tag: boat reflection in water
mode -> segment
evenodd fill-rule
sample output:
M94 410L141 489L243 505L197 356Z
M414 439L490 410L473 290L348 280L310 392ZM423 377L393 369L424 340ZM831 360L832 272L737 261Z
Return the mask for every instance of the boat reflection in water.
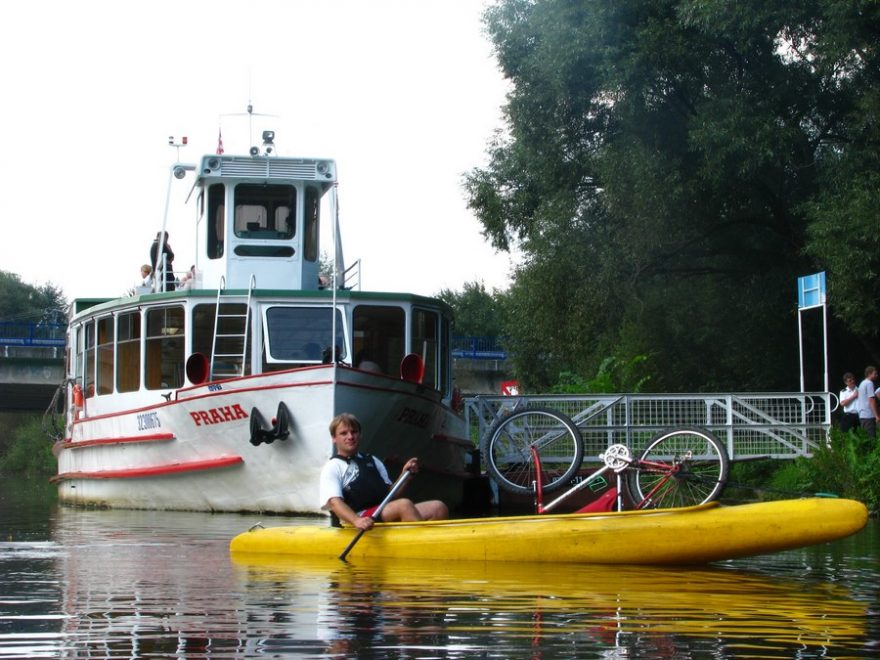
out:
M314 624L315 637L326 641L323 653L357 654L381 647L467 655L482 651L509 657L530 648L535 657L621 651L627 657L673 657L702 651L726 655L769 653L789 657L798 648L800 657L824 655L823 649L852 652L862 651L866 632L866 605L855 601L845 589L829 583L808 584L722 568L655 568L507 563L445 563L373 560L350 564L329 560L234 554L249 614L248 637L265 652L291 651L289 636L276 628L280 616L304 628ZM298 594L319 594L318 611L303 611ZM267 599L267 588L275 597Z
M860 586L878 582L873 555L876 544L864 533L827 548L840 553L829 572L817 548L748 560L753 570L735 570L745 562L698 568L651 568L505 562L489 563L352 559L349 563L328 559L228 554L229 538L255 520L250 516L174 512L62 509L53 514L50 541L0 543L0 567L9 599L0 605L0 655L79 658L296 656L301 657L639 657L851 657L865 654L866 640L878 637L876 615L866 609L875 599ZM287 519L291 524L314 525L314 518ZM825 581L829 574L842 582Z

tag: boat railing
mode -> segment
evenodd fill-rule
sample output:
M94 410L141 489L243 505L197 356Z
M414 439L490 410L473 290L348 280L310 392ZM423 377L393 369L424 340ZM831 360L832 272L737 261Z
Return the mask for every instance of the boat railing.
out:
M350 290L355 290L359 291L361 288L361 260L358 259L342 272L342 284L340 288Z
M483 456L494 425L513 411L523 408L551 408L571 418L583 435L586 460L598 460L598 455L612 444L625 444L637 453L661 430L684 426L696 426L711 432L724 443L731 458L737 460L764 458L788 459L811 455L815 449L827 440L836 400L832 393L810 393L626 394L537 395L509 396L479 395L465 398L464 414L471 437L479 447Z

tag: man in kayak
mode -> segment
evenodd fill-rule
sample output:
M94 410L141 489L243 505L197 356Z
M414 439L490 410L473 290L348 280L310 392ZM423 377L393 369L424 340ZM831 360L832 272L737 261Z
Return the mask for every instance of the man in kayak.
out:
M338 519L362 530L370 529L375 524L371 515L389 492L391 482L384 464L377 458L358 451L361 429L360 421L351 413L341 413L330 422L330 431L335 449L334 454L321 471L319 493L322 509L331 511ZM434 500L415 503L405 497L391 500L381 512L380 520L384 522L438 520L448 518L448 508L442 501ZM418 458L412 458L404 465L404 469L414 474L418 472Z

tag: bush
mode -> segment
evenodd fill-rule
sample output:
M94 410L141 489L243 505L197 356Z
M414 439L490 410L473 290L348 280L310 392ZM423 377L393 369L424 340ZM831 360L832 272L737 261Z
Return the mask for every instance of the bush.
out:
M56 462L52 449L52 442L47 436L40 419L33 419L18 427L14 432L14 437L6 452L0 458L0 472L27 476L50 475L56 472Z
M789 461L774 460L734 463L724 495L726 501L741 501L750 499L773 500L827 494L863 501L873 513L880 510L880 447L870 440L859 430L843 433L832 427L829 446L818 446L811 458L800 457Z
M789 469L789 479L796 479L803 488L813 493L830 493L840 496L863 501L871 511L877 511L880 504L880 447L859 430L842 433L836 429L832 429L830 437L830 446L822 446L815 451L813 457L796 459L795 464ZM778 475L779 480L787 475L783 473Z

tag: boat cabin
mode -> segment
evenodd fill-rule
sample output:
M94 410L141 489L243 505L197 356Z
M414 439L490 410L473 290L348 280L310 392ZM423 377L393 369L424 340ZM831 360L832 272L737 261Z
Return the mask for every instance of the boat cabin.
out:
M195 202L197 235L194 279L184 287L162 292L164 278L156 275L157 291L111 300L78 299L71 308L68 377L76 382L96 413L121 395L171 395L170 391L207 382L325 364L333 361L399 378L405 356L415 353L424 363L424 371L409 372L407 377L441 391L447 400L452 394L450 337L451 311L442 301L410 294L365 292L345 286L342 259L335 261L336 277L320 279L320 230L322 209L336 221L336 164L330 159L285 158L258 154L248 156L208 155L196 166L175 165L172 172L177 180L194 171L196 180L188 202ZM180 262L193 263L178 255Z
M203 157L197 173L197 251L196 272L205 288L221 288L221 277L227 288L249 288L252 277L260 289L286 289L315 290L319 288L320 261L319 240L321 203L326 193L336 186L336 164L329 159L298 159L267 157L214 155Z

